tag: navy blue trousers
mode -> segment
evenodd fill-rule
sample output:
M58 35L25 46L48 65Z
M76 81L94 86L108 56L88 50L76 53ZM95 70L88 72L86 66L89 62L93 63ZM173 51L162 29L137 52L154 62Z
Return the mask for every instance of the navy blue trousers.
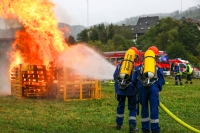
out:
M118 104L117 108L117 112L116 110L117 114L116 121L117 125L123 125L124 118L125 106L126 98L128 98L128 102L129 118L129 125L132 124L135 128L136 124L136 118L137 112L136 105L137 101L136 99L136 95L129 96L123 95L117 95Z

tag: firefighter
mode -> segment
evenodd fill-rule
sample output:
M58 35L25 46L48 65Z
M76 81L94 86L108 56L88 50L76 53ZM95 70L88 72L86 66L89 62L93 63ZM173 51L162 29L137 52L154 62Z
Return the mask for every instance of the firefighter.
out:
M182 71L181 73L180 67L178 63L179 62L175 62L174 64L174 68L175 80L175 85L178 85L178 79L180 83L180 85L182 85L182 76L181 78L182 74Z
M145 52L143 64L135 68L135 73L133 76L132 81L133 79L133 84L137 86L139 94L139 100L141 104L142 108L141 113L142 120L141 118L142 129L143 133L150 133L150 131L153 133L160 133L159 120L159 108L158 110L159 102L159 93L162 89L162 87L165 83L163 69L158 65L160 64L156 64L156 58L159 52L157 48L158 47L152 46ZM137 79L139 80L134 80Z
M117 114L116 119L116 129L120 131L122 124L123 126L125 107L125 102L127 97L128 101L129 119L129 132L132 133L136 133L134 132L138 130L138 128L136 128L136 119L137 111L136 106L137 102L136 97L137 93L137 89L133 85L131 79L132 75L134 71L134 61L138 56L138 52L137 48L133 47L131 47L130 49L134 51L135 56L133 61L130 61L126 59L125 58L127 54L125 54L124 60L117 66L115 71L113 75L115 81L114 85L116 96L117 94L117 99L118 103L116 111ZM127 66L130 67L130 74L125 76L125 77L129 77L124 80L123 77L124 77L123 73L121 73L123 67L123 63L128 64ZM133 56L129 54L130 58L131 57ZM130 62L131 64L129 64ZM127 71L127 68L126 69Z
M188 74L187 75L187 79L186 77L187 81L184 83L187 84L189 80L191 85L192 83L192 77L193 69L191 65L190 65L188 61L186 63L186 69L184 73Z

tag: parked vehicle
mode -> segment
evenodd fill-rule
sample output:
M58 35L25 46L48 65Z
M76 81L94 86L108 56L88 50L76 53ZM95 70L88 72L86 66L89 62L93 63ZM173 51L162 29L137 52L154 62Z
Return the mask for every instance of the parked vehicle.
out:
M179 63L180 69L182 72L185 72L186 68L186 64L187 60L184 60L180 58L176 58L174 59L169 59L171 71L171 75L173 75L173 71L174 63L177 62ZM200 73L199 69L195 67L191 64L190 65L192 66L193 70L193 77L198 78L200 78Z
M177 62L179 64L180 68L181 71L184 72L186 68L186 64L187 60L184 60L180 58L177 58L173 59L169 59L169 60L171 71L173 71L174 63Z
M112 64L116 66L118 63L124 59L124 56L126 51L113 51L111 52L104 52L103 55L105 59L106 59ZM158 58L157 57L156 61L164 70L164 74L166 75L170 75L170 64L168 58L168 56L165 51L159 51ZM139 52L139 56L137 61L135 62L138 63L142 63L144 57L144 53L146 52L142 52L140 49Z
M125 53L127 51L113 51L111 52L103 52L103 54L104 58L110 62L112 64L116 66L117 66L117 62L119 62L124 59Z

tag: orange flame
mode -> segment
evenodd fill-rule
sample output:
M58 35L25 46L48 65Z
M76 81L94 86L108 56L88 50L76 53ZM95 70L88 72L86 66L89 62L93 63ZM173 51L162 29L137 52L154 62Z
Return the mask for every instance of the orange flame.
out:
M65 50L68 46L65 41L64 35L62 31L58 29L58 22L54 15L54 11L53 10L54 4L47 0L0 0L0 16L4 18L11 19L18 19L18 21L24 25L24 29L17 32L16 31L15 40L13 44L13 51L11 54L11 63L10 70L16 65L21 64L43 64L47 65L52 60L57 58L59 54Z
M64 27L59 29L64 32L70 33L70 32L67 26L65 24Z

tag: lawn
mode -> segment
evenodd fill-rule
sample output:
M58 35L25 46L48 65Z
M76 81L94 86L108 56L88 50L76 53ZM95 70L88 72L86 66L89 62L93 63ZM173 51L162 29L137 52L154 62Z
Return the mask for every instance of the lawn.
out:
M61 100L39 99L17 99L11 96L0 96L0 133L128 133L128 111L126 107L124 124L120 131L116 131L115 126L116 109L117 103L114 92L113 85L109 85L108 83L102 83L102 98L99 100L89 100L75 101L65 102ZM165 77L166 81L170 83L165 85L164 84L163 89L160 93L160 101L174 114L183 121L196 129L200 130L200 79L194 79L192 85L189 84L181 86L174 86L174 79L169 77ZM192 132L175 121L160 108L160 124L162 133L192 133ZM137 117L137 126L139 129L139 133L141 132L140 114Z

